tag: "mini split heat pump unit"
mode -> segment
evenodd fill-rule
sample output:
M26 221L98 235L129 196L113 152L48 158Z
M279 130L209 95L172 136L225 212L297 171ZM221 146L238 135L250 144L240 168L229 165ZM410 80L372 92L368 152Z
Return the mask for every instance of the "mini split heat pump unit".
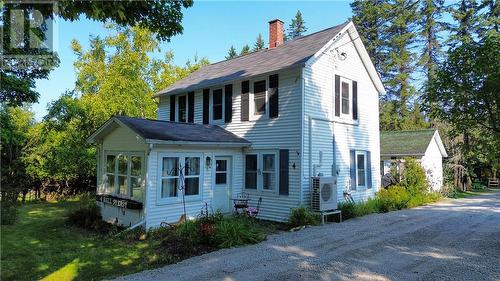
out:
M321 211L335 210L338 208L337 199L337 194L336 177L311 177L311 209L314 211L323 212Z

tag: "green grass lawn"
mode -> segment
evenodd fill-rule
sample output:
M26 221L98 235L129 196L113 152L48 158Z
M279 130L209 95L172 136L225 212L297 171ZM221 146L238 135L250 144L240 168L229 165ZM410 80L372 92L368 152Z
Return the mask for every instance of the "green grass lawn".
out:
M483 194L488 193L495 192L494 190L484 189L480 190L464 191L466 192L459 191L454 194L452 198L455 199L459 199L466 198Z
M157 258L152 250L155 246L152 242L136 241L126 243L122 240L108 236L98 235L66 224L66 215L67 211L77 206L79 202L57 202L28 203L19 208L19 217L15 225L1 227L1 280L97 280L135 272L155 266Z

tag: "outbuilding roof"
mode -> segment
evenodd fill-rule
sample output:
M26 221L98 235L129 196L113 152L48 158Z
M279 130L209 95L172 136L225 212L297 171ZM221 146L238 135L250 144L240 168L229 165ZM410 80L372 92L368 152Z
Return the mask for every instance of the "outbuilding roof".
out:
M272 49L265 49L231 59L212 64L202 67L188 76L176 82L167 88L157 93L155 96L169 95L213 86L225 83L230 81L272 72L279 70L298 66L302 66L317 52L340 32L350 22L345 22L339 25L292 40Z
M160 141L177 143L190 143L231 144L245 146L249 146L251 142L228 131L217 125L211 125L190 123L186 123L147 119L136 118L123 116L115 116L111 118L94 133L89 137L89 141L94 141L99 138L103 138L113 123L123 125L129 128L145 140L146 142L153 143Z
M426 129L424 130L416 130L394 131L384 131L380 133L381 156L423 156L425 153L430 143L436 135L437 141L443 157L447 156L437 130L433 129Z

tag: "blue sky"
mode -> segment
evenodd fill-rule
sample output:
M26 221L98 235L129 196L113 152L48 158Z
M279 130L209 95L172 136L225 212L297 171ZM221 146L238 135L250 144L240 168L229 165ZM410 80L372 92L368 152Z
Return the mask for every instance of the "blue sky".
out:
M230 46L234 45L238 51L246 44L252 46L259 32L261 33L267 45L268 39L268 21L275 18L279 18L285 22L286 28L298 9L302 12L309 33L324 29L343 22L351 16L350 1L219 1L195 1L194 6L184 11L184 18L183 22L184 30L183 34L173 37L170 42L163 43L161 48L164 52L170 50L174 52L174 62L179 65L184 63L195 55L208 58L211 63L223 60ZM106 36L106 31L101 23L83 19L75 22L59 21L57 25L58 35L57 49L61 62L59 67L51 72L48 79L36 81L36 89L40 94L39 103L32 106L37 118L42 118L46 113L46 108L48 103L58 98L65 90L74 88L75 78L75 72L73 66L76 57L70 49L70 43L73 38L77 40L87 49L90 35Z

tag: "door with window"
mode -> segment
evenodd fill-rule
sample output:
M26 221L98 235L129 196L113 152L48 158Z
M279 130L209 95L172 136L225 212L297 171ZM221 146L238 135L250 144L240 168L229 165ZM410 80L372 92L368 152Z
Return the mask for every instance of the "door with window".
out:
M231 157L215 157L215 182L213 192L213 209L222 211L223 213L227 213L231 211Z

